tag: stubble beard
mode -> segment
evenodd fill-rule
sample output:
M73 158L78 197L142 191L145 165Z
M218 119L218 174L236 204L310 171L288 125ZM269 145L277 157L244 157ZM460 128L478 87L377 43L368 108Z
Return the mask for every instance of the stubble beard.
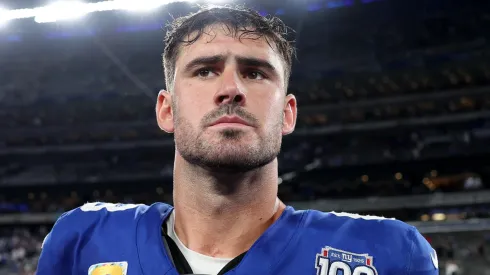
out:
M271 162L276 158L280 151L282 139L281 138L282 120L278 121L273 127L268 129L265 137L260 137L257 142L249 143L242 142L246 134L243 130L237 129L224 129L218 132L219 137L209 140L209 135L205 136L204 129L199 132L195 131L190 123L183 118L179 117L177 113L174 113L174 119L175 131L174 136L177 152L181 155L183 159L190 163L215 172L236 173L241 173L250 171L262 167Z

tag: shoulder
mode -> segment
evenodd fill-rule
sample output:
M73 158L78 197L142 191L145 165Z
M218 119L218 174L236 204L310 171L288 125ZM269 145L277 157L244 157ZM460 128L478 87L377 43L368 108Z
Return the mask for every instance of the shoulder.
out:
M172 207L170 205L162 203L156 203L150 206L143 204L129 204L117 203L91 202L83 205L70 211L64 213L59 217L54 226L54 229L67 226L71 228L79 230L94 223L104 220L105 223L110 222L118 222L122 220L126 222L130 222L138 220L142 216L150 212L158 212Z
M156 203L150 206L139 204L117 204L109 203L95 202L93 203L87 203L77 208L62 214L57 220L49 234L46 237L42 245L42 249L38 264L37 274L42 275L65 274L75 274L73 271L79 261L79 254L85 247L106 241L110 239L112 243L120 236L127 236L135 232L139 221L144 215L154 215L155 218L162 213L171 208L171 206L161 203Z
M70 211L64 213L58 218L51 231L46 237L43 243L43 248L50 243L61 243L67 245L69 241L80 236L85 235L93 231L94 226L102 225L105 227L119 226L120 224L124 224L128 225L137 223L138 219L149 212L159 212L163 208L172 208L168 204L157 203L150 206L142 204L127 204L115 203L93 202L83 205Z
M344 239L348 242L354 242L356 246L361 242L365 243L369 246L388 251L394 256L399 256L398 261L404 265L405 274L437 274L438 264L437 256L434 250L428 242L415 227L399 220L392 218L356 214L343 212L339 213L335 212L322 212L308 209L304 223L305 230L312 230L330 234L335 234L337 238Z
M156 203L151 205L139 204L110 203L100 202L92 202L90 203L86 203L79 207L67 212L60 216L58 222L65 219L76 218L96 219L103 217L126 217L131 219L135 219L148 212L154 210L161 211L159 210L173 208L169 205L164 203Z
M310 228L316 228L333 229L341 227L346 231L358 231L362 228L367 229L376 229L378 233L385 231L390 232L390 234L404 234L411 230L411 226L403 222L396 219L378 216L365 215L361 215L353 213L341 212L323 212L315 210L307 210L306 212L305 227Z
M385 242L393 246L405 246L408 242L409 246L422 245L426 248L431 248L426 240L415 227L397 219L378 216L365 215L361 215L353 213L339 212L322 212L314 210L309 210L307 216L305 223L305 228L322 228L326 230L337 230L341 228L341 233L362 237L366 240L372 240L378 242Z
M91 224L96 223L104 219L109 219L109 221L124 219L136 219L147 211L148 211L149 206L141 204L121 204L98 202L93 202L91 203L87 203L79 207L64 213L58 218L53 228L53 230L60 228L64 230L68 229L73 230L84 230L85 227L89 227Z

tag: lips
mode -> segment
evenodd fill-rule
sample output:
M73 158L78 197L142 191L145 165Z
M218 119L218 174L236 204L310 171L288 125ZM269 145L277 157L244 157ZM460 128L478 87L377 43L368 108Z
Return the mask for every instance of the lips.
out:
M239 117L235 116L224 116L226 117L222 117L212 123L210 126L212 126L224 123L236 124L240 124L248 126L252 126L251 124L244 120Z

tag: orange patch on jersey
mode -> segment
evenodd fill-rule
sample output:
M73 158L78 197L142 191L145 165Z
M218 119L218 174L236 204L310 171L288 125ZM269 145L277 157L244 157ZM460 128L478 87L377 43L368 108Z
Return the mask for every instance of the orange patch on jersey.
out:
M109 265L105 266L101 266L94 269L90 275L123 275L123 268L120 266L112 266Z
M126 275L127 273L127 262L114 262L110 263L103 263L92 265L89 269L88 275Z

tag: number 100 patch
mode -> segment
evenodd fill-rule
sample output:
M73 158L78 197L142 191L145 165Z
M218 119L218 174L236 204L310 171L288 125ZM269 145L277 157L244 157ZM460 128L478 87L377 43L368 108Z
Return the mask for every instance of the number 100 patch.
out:
M317 254L316 263L317 275L337 275L340 270L342 275L379 275L373 264L373 258L367 254L357 254L329 247L325 247L320 254Z

